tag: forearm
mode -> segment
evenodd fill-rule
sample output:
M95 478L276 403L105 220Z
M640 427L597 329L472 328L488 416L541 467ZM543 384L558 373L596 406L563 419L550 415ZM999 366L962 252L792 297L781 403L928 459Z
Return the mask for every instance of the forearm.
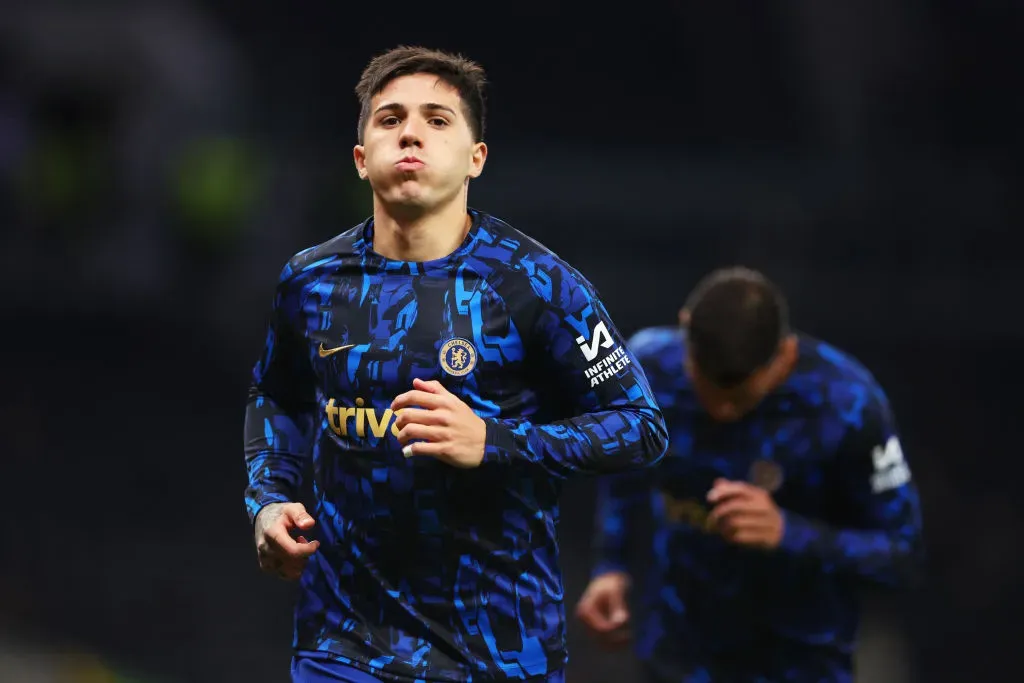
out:
M591 573L593 577L612 572L626 572L628 564L629 540L636 516L645 501L649 500L646 471L631 472L601 477L598 481L595 505L594 532L592 543L592 564Z
M870 582L890 586L903 586L910 582L916 574L921 554L920 536L914 522L908 521L890 530L869 530L837 528L786 511L784 515L784 532L780 547L782 551L809 558L821 563L825 571L850 574Z
M656 464L667 450L667 431L660 411L651 407L625 407L590 413L548 424L537 425L525 420L488 419L484 462L508 462L523 460L541 465L558 477L576 473L611 473Z
M254 389L246 408L244 431L244 449L248 480L245 497L247 511L252 522L263 507L270 503L295 501L299 494L306 460L310 451L313 426L312 414L307 411L285 411L270 397Z

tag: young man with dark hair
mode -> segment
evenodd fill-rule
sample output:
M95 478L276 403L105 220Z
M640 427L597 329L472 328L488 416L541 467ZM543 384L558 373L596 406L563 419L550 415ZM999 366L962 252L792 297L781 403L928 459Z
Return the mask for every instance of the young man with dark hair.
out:
M356 88L362 106L354 166L373 192L373 217L325 243L296 254L280 274L264 352L255 367L245 422L245 456L250 480L245 496L262 569L299 582L292 668L293 681L560 681L566 659L563 590L555 530L562 479L574 474L612 472L653 464L664 454L668 434L650 388L588 280L549 250L499 219L467 207L468 182L482 173L487 156L482 68L460 56L407 46L372 59ZM297 498L305 464L311 453L316 507L310 515Z
M919 560L921 535L919 501L886 395L870 373L852 357L823 342L790 330L786 302L780 291L760 273L742 268L717 270L699 283L680 314L681 326L642 329L628 343L647 372L670 429L670 450L659 466L634 475L625 473L599 481L595 564L591 582L577 606L577 616L605 644L625 643L629 621L627 543L637 521L633 513L649 505L655 526L651 578L643 583L647 617L637 629L636 651L652 683L710 682L851 682L858 617L857 587L865 581L894 586L904 583Z

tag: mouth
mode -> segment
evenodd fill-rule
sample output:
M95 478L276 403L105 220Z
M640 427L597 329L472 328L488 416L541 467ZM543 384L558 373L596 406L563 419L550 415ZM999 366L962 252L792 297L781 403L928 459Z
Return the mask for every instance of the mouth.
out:
M425 163L414 157L404 157L395 164L396 168L401 172L407 172L419 170L425 167Z

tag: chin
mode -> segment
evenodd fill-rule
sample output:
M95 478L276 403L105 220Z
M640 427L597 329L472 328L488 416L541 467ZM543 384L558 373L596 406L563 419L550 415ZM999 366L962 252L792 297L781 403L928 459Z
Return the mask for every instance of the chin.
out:
M412 205L424 203L429 191L418 182L414 180L398 180L390 179L390 182L378 183L370 182L371 187L376 195L386 203L392 205L408 204Z
M411 208L428 208L434 204L431 200L429 194L418 190L411 192L396 192L389 200L392 205Z
M461 187L451 188L425 185L415 179L406 179L395 182L378 193L383 203L390 207L395 211L408 214L428 212L448 202L457 195Z
M425 213L434 208L437 202L431 201L429 197L422 193L415 193L395 192L383 197L384 204L388 206L393 213L411 216Z

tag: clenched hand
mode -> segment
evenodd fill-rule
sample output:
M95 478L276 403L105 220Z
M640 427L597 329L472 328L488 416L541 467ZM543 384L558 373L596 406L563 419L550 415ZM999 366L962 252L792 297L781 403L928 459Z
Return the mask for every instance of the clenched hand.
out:
M309 541L303 536L292 538L291 531L296 530L307 530L313 527L315 522L301 503L272 503L260 510L255 521L255 540L261 569L286 580L295 580L300 577L309 559L319 547L319 540Z

